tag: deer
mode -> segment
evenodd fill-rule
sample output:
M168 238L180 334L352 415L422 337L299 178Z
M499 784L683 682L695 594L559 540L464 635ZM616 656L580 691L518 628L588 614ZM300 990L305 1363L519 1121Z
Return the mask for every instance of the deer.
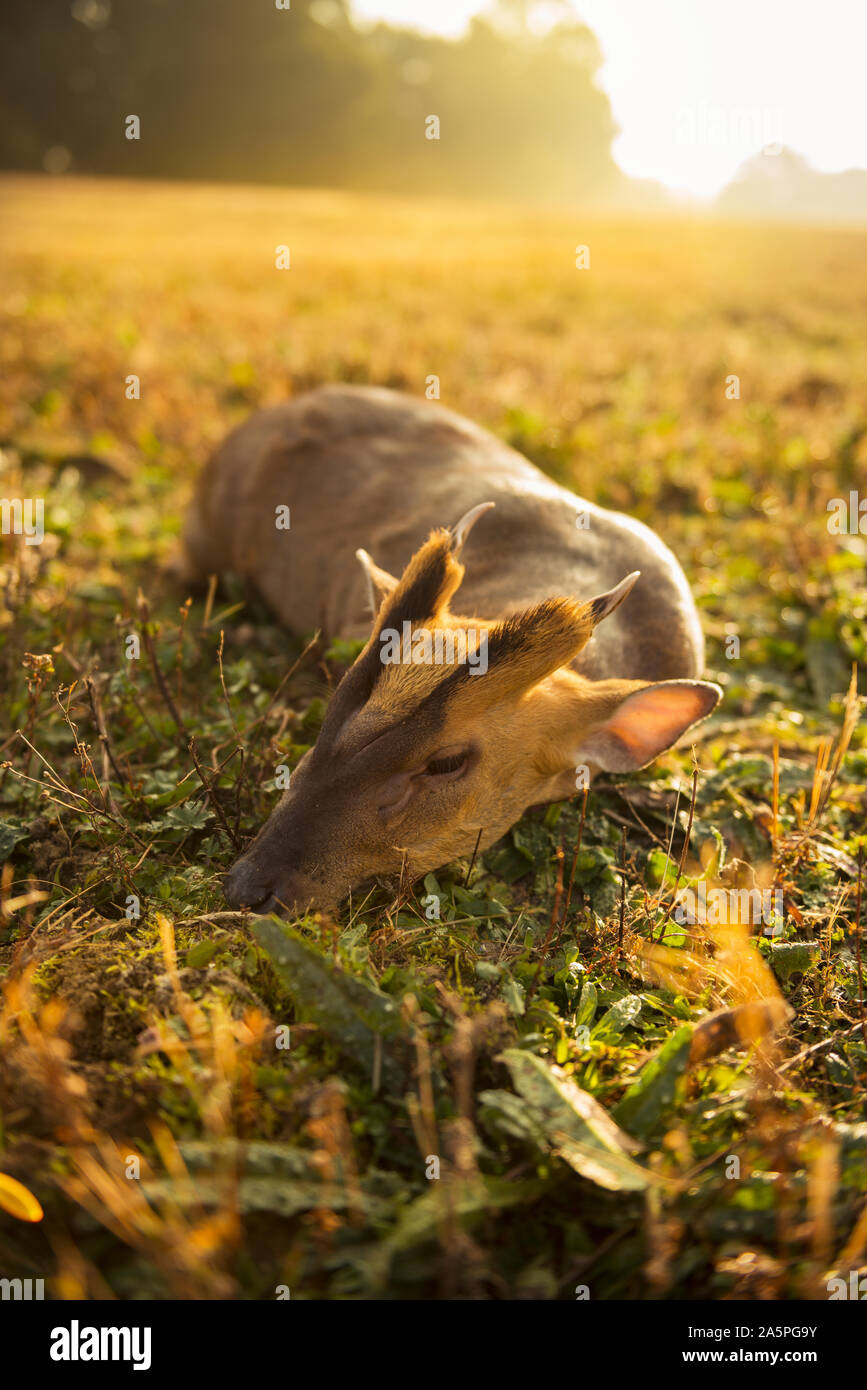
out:
M184 573L191 582L230 571L247 583L290 631L365 642L333 692L316 742L301 758L280 801L223 881L229 908L289 918L336 910L350 893L374 881L414 883L427 873L491 847L532 806L565 799L600 773L623 774L645 768L712 712L723 691L702 677L705 647L697 609L680 563L651 529L635 519L576 496L491 433L439 404L381 387L326 385L250 415L216 449L198 480L182 537Z

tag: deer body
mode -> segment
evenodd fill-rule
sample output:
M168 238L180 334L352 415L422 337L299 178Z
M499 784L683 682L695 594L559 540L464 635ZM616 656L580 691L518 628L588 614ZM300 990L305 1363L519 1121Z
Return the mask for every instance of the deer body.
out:
M445 408L384 389L328 386L283 405L259 411L226 438L203 476L185 536L187 552L198 575L231 571L249 580L289 629L299 634L320 629L328 637L367 638L371 623L369 593L355 552L365 548L384 570L399 575L434 527L492 500L496 507L473 535L472 563L461 586L460 611L501 618L552 596L590 596L613 587L627 572L642 571L629 603L620 607L577 658L574 668L595 679L611 676L651 679L699 675L703 668L703 637L692 597L677 559L647 527L629 517L579 499L494 436ZM276 507L290 507L289 531L275 528Z
M644 766L713 708L722 692L701 680L703 640L694 602L677 559L645 525L577 498L491 435L446 409L383 389L331 386L256 414L227 437L202 475L184 535L187 569L200 577L229 570L249 581L291 630L370 640L332 697L317 743L301 761L280 804L226 879L231 905L290 912L333 907L352 888L375 876L419 875L499 838L529 805L574 794L576 769L625 771ZM401 632L438 640L392 663L386 658L388 633ZM459 636L484 664L424 655ZM458 557L481 514L470 545L466 573ZM452 531L431 529L460 517Z

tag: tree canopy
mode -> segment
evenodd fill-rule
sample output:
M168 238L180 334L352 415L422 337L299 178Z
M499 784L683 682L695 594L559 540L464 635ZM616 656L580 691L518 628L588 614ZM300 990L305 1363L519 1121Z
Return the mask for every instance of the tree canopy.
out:
M522 6L501 5L501 21L476 19L461 39L447 40L381 24L364 30L353 25L343 0L291 0L291 10L279 9L275 0L44 0L36 6L0 0L0 26L7 37L0 58L0 165L10 169L72 169L80 173L231 180L570 200L603 195L620 179L609 150L615 130L608 99L593 82L602 57L589 29L568 18L542 36L530 32ZM129 115L140 118L140 139L126 137Z

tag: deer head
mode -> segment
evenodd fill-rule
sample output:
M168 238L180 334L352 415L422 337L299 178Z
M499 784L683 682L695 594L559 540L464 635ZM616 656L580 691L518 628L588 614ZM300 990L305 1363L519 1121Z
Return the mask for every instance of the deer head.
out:
M470 511L452 530L435 530L398 580L377 567L365 552L359 552L376 615L370 640L335 691L315 746L303 756L283 797L252 844L230 870L224 889L231 906L296 915L308 909L332 909L355 887L375 877L404 875L409 881L498 839L530 805L574 795L577 767L622 773L644 767L714 708L722 694L717 686L702 681L587 680L569 667L598 624L625 599L639 574L628 575L614 590L585 602L557 596L499 622L456 616L449 607L465 572L458 558L470 528L491 503Z

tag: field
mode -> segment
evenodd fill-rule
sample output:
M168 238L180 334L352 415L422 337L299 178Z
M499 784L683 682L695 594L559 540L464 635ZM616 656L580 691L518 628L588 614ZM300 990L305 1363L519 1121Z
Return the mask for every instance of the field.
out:
M3 534L0 627L0 1267L7 1276L43 1277L56 1297L311 1299L828 1298L828 1282L867 1261L867 1073L860 924L867 915L867 736L863 719L867 536L829 525L832 500L867 496L867 235L852 231L602 219L567 213L255 188L10 178L0 182L0 494L46 501L43 544ZM188 596L169 566L192 480L216 440L252 410L327 380L380 383L419 394L437 375L443 401L506 438L562 483L649 522L678 554L694 588L708 640L708 672L726 698L695 740L639 775L595 784L585 799L531 811L494 850L397 891L381 885L340 912L283 926L225 911L220 877L275 801L274 772L311 745L347 650L286 633L236 585ZM679 920L674 894L698 886L767 890L776 906L765 923L738 909L704 924ZM291 269L275 268L277 246L290 247Z

